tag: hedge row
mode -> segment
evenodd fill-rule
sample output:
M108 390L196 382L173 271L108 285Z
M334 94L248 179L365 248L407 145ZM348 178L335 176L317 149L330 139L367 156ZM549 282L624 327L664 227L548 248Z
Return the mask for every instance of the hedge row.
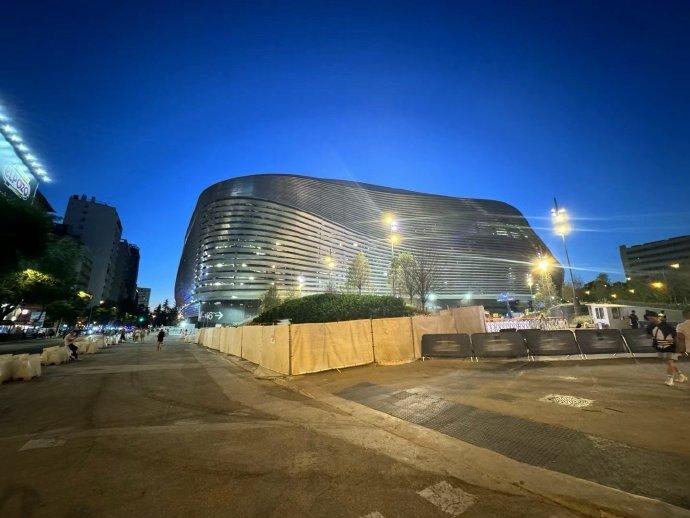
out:
M409 316L414 314L415 310L407 306L402 299L391 296L365 295L328 293L303 297L286 301L276 307L261 314L253 320L254 323L265 324L271 324L283 319L290 319L291 323L315 323L373 318Z

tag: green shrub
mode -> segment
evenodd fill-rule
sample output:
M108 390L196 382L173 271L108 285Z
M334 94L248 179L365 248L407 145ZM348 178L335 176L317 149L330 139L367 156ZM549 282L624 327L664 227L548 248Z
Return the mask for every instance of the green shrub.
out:
M390 296L365 295L330 293L325 293L285 301L280 305L262 313L252 321L261 324L269 324L284 319L289 319L293 323L314 323L374 318L409 316L415 313L415 310L405 305L402 299Z

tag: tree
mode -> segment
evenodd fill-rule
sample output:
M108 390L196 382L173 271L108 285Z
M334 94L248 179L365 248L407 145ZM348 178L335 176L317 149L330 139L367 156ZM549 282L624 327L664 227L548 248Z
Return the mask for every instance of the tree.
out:
M260 308L261 312L267 311L277 306L281 303L277 288L275 285L271 285L261 298L261 304Z
M427 303L432 292L437 288L438 278L438 265L436 260L431 256L427 254L423 254L416 258L413 271L414 277L415 290L419 300L421 309L425 311Z
M7 305L0 309L0 317L4 317L18 305L23 303L34 304L44 307L54 301L71 299L75 291L76 267L81 252L79 247L71 238L49 235L46 239L45 247L40 255L31 260L23 258L18 263L18 270L12 270L0 276L0 300Z
M361 252L357 252L353 258L348 268L347 274L346 285L349 288L357 290L359 295L361 295L363 289L367 286L370 274L370 267L367 257Z
M538 269L537 268L535 275L535 286L536 288L534 296L535 306L540 309L547 310L554 306L558 302L557 297L557 290L550 272Z
M52 222L51 217L39 209L21 200L0 195L0 234L0 242L3 248L3 252L0 256L0 276L4 276L20 269L20 262L37 258L42 254L47 245Z
M390 265L387 275L387 282L391 289L392 296L398 296L398 294L402 293L403 283L403 269L401 261L399 255L393 258Z
M412 302L417 292L415 279L416 261L413 255L408 252L401 252L398 257L402 280L402 286L403 290L407 295L410 301Z
M154 326L173 326L177 324L179 319L178 316L178 310L176 306L171 307L167 298L162 304L160 304L154 309L152 317Z

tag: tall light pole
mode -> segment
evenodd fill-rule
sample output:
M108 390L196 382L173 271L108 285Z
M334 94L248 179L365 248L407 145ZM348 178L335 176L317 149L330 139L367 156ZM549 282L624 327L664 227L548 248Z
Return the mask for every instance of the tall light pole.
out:
M554 232L562 238L564 250L567 262L573 295L573 304L574 316L579 316L579 301L577 296L572 267L566 243L566 235L570 233L571 228L566 210L563 208L559 208L556 198L554 196L554 207L551 212L551 216Z
M394 258L394 246L400 242L400 237L398 233L398 223L395 218L394 214L390 213L386 213L383 217L383 222L389 229L389 238L391 246L391 262Z

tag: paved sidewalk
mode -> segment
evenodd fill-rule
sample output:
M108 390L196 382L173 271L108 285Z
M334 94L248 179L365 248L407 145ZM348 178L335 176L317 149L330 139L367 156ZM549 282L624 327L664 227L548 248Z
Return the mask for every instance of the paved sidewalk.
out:
M495 452L522 463L570 475L632 493L663 500L690 510L690 445L687 425L690 421L690 388L685 384L670 388L663 385L663 365L652 359L637 361L617 359L607 361L534 363L500 362L473 363L455 360L435 360L392 367L369 366L294 378L290 383L307 393L319 390L352 401L411 423ZM582 408L559 404L554 401L584 403ZM555 394L566 397L547 399Z
M0 516L232 516L435 517L525 516L568 517L579 514L511 485L483 478L480 473L467 474L482 483L473 484L449 474L448 465L419 462L418 454L434 457L435 453L369 425L336 408L281 387L271 381L259 380L221 355L168 338L162 352L156 352L154 344L120 344L85 357L78 363L46 367L41 378L27 382L13 382L0 385Z

